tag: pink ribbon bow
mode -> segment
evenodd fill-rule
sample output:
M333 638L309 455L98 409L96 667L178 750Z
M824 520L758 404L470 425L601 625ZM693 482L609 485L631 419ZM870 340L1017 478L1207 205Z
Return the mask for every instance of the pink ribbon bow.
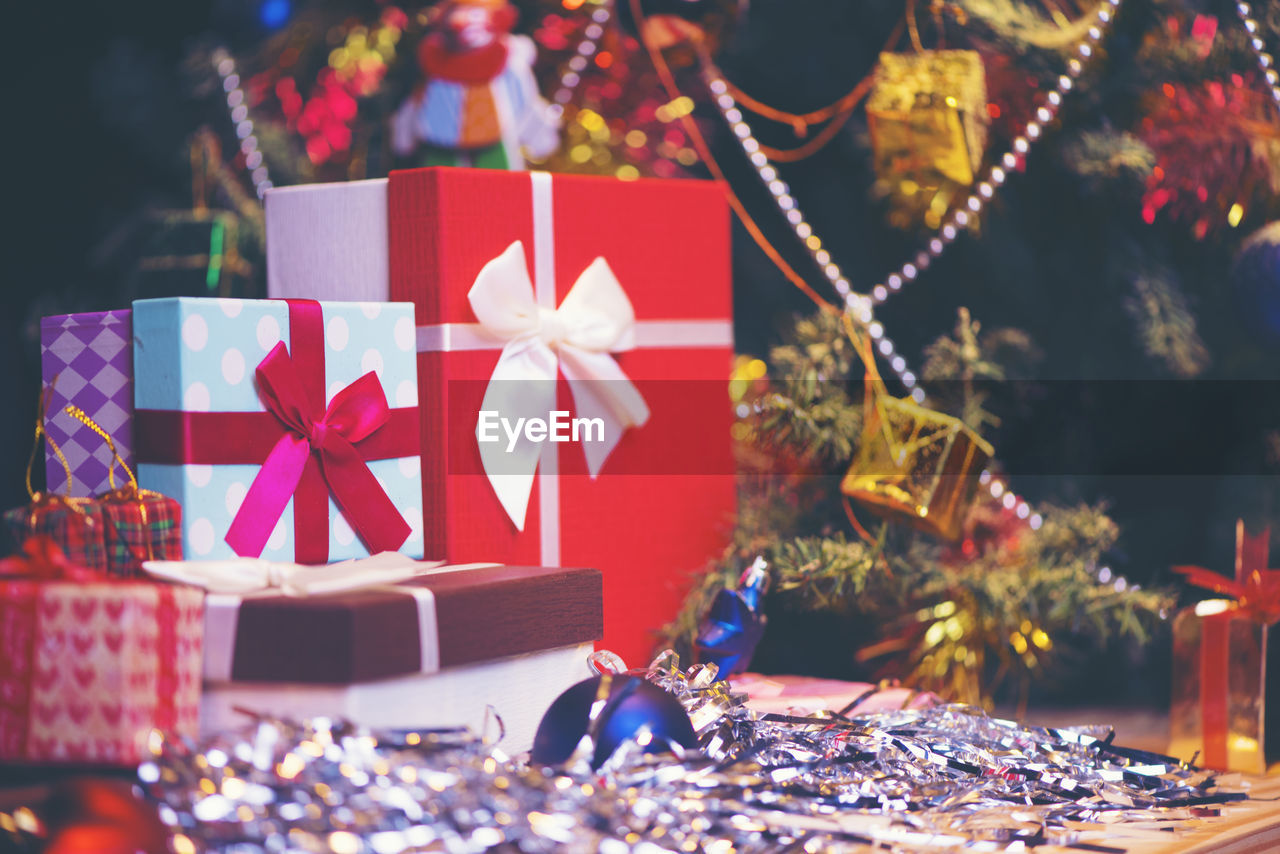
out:
M299 373L283 342L279 342L255 369L260 396L267 411L276 417L287 430L266 457L224 539L240 557L259 557L290 499L309 502L324 501L325 486L354 530L371 553L397 550L410 536L409 527L354 446L387 424L391 414L381 385L373 371L362 376L336 394L323 414L317 418L304 391ZM307 538L321 537L327 542L328 530L296 532L300 558ZM312 461L318 465L319 479L304 477Z

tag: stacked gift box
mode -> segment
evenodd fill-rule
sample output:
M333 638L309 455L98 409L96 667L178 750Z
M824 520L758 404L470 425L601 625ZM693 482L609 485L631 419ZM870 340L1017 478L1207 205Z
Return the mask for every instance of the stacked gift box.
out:
M267 204L269 301L174 297L136 301L131 310L45 319L45 383L59 395L46 410L48 482L67 485L10 514L17 539L57 549L6 574L3 607L31 613L6 685L74 680L69 647L94 641L117 658L97 664L100 672L139 689L121 693L125 737L94 755L105 761L136 761L151 725L193 735L198 707L208 732L228 727L237 708L301 716L326 713L393 727L480 725L488 708L505 720L508 750L527 748L537 716L559 692L588 673L585 659L596 641L634 665L646 663L658 628L674 616L693 573L723 547L735 503L725 384L732 352L727 208L717 186L695 182L626 182L569 176L429 169L395 173L387 180L273 190ZM565 414L606 425L581 441L539 444L535 436L486 446L478 427L490 407L505 417ZM83 748L57 748L7 710L0 734L27 761L82 759ZM70 694L46 694L25 720L72 713ZM93 610L76 637L57 620ZM145 699L172 686L173 711ZM247 574L259 580L231 593L224 588ZM337 571L337 585L309 583Z
M584 664L601 632L601 583L597 570L481 565L470 567L444 567L402 583L365 588L342 595L310 596L210 594L206 602L206 624L212 628L205 650L202 725L206 732L224 731L238 722L238 707L298 719L321 714L388 728L482 726L489 706L502 719L504 749L515 753L529 749L540 714L558 694L587 674Z
M105 471L105 490L93 496L72 496L77 472L41 418L36 433L59 463L64 492L32 493L30 504L5 512L4 523L21 551L0 561L0 758L8 763L136 764L146 753L152 727L183 736L196 735L201 688L203 594L197 589L147 582L142 566L148 560L180 560L180 506L175 500L140 486L109 433L72 402L61 410L102 443L112 455ZM90 454L78 458L80 465L96 473L97 459Z
M714 184L685 181L615 181L591 177L473 170L426 169L392 173L386 180L282 189L267 195L268 289L271 296L334 298L345 294L413 301L422 421L424 534L428 556L455 561L484 559L509 563L598 567L605 578L605 645L633 665L646 663L658 629L677 612L692 573L723 548L735 506L729 403L723 389L732 357L728 214L722 191ZM536 469L488 468L476 438L477 419L493 383L505 392L535 376L556 408L582 414L585 402L565 378L578 368L571 348L584 342L620 370L588 388L609 395L633 383L647 405L647 419L626 405L601 463L576 444L544 445ZM551 374L509 363L508 353L529 337L542 337L549 326L596 322L602 315L624 329L603 322L602 341L555 340ZM541 322L520 326L531 315Z

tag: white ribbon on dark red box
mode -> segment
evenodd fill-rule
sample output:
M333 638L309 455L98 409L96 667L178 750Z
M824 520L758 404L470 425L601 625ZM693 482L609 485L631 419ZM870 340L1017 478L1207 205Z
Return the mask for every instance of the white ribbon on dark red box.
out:
M199 587L212 593L242 595L268 593L275 595L298 596L322 595L394 584L423 575L444 570L451 571L493 564L476 564L445 566L443 561L417 561L396 552L382 552L376 555L320 566L309 566L285 562L274 562L259 558L244 558L204 561L144 561L142 569L157 578Z
M523 243L518 240L482 268L467 297L480 323L454 323L417 327L417 348L420 353L499 349L503 350L487 387L482 410L496 411L506 418L545 417L555 409L555 381L559 370L569 382L578 418L600 418L604 426L602 439L582 442L590 476L597 476L626 429L644 425L650 412L638 391L611 354L637 348L732 347L732 325L730 320L636 320L630 300L604 258L598 257L585 269L558 308L555 299L555 254L551 174L531 171L534 273L531 280ZM478 442L482 464L501 504L518 529L523 531L533 484L537 482L540 508L540 562L546 566L560 566L560 520L557 443L531 441L525 435L509 453L506 442Z
M439 670L439 645L434 595L428 587L395 586L400 582L427 575L498 566L494 563L446 564L441 561L417 561L396 552L384 552L368 557L322 566L308 566L249 558L209 561L145 561L142 568L154 577L207 589L205 602L204 679L208 681L231 681L240 606L244 599L271 596L318 596L358 590L390 590L413 597L417 606L420 644L420 672L429 673Z

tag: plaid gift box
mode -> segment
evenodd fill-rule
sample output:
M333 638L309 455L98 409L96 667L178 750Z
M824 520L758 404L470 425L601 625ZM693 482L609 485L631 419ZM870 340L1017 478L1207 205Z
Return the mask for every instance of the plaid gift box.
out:
M68 405L64 411L100 437L113 455L113 467L108 470L108 482L111 491L98 497L104 518L105 569L110 575L124 578L145 577L140 564L145 560L182 559L181 506L177 501L153 491L139 488L135 474L119 453L111 436L84 411L73 405ZM114 470L117 464L130 482L117 489Z
M105 538L106 568L109 574L124 578L146 578L140 566L144 560L182 560L181 505L173 499L158 493L129 486L108 494L100 499L105 519Z
M72 471L70 463L56 440L48 434L45 415L52 393L47 386L40 394L34 437L34 446L26 469L26 487L31 500L28 505L7 511L2 515L15 547L20 548L31 538L45 536L59 547L73 565L100 571L106 569L105 516L101 507L94 499L71 496ZM32 469L37 458L42 440L60 464L66 479L67 495L34 491L32 484ZM92 425L95 431L105 437L105 432L74 406L68 406L65 411L75 419ZM121 459L109 437L107 443L115 460Z
M20 545L33 536L47 536L59 546L73 564L103 571L107 566L105 538L105 516L101 505L92 499L46 494L36 494L29 505L4 512L4 519L15 544Z

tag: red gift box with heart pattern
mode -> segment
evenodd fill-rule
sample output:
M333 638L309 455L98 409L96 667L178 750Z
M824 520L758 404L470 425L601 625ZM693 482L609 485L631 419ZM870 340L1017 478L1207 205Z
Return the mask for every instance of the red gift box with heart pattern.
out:
M153 727L180 736L197 737L201 680L204 592L197 589L149 582L0 579L0 762L134 766L146 755L147 737Z

